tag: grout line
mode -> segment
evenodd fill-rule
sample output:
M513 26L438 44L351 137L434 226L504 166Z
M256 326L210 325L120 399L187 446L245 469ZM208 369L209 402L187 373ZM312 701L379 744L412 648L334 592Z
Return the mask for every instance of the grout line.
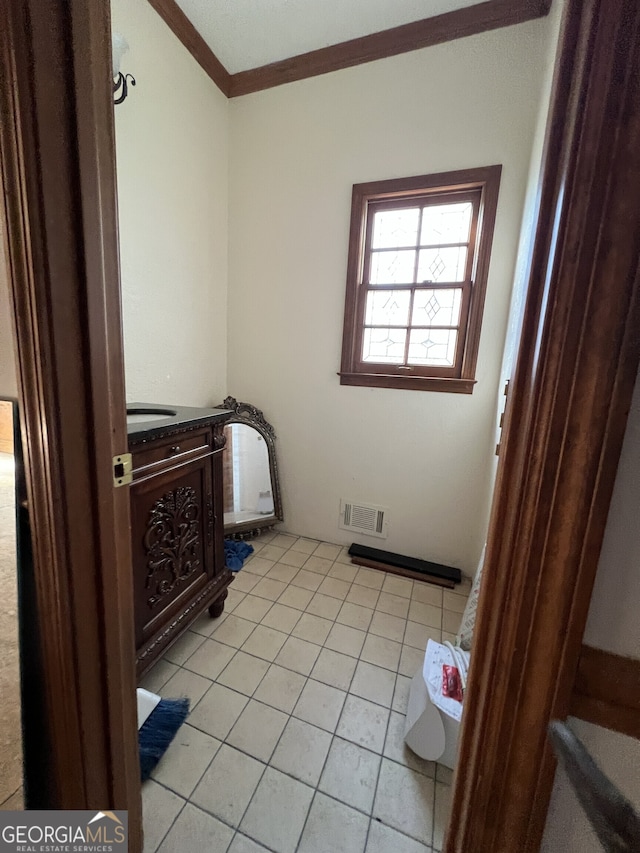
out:
M315 727L323 731L327 731L327 730L299 718L294 716L295 707L296 707L303 692L310 680L323 685L331 687L343 693L344 695L340 712L338 719L333 731L328 732L332 737L330 745L328 750L316 785L312 786L294 776L290 773L274 768L273 769L287 776L297 782L313 789L314 793L308 809L304 824L298 841L296 849L299 845L305 829L312 808L315 801L318 790L319 790L318 785L319 785L327 763L330 752L336 740L344 740L355 745L356 746L366 750L379 758L379 764L378 771L372 804L370 813L344 802L329 794L324 794L339 803L349 808L352 808L359 813L364 815L369 818L369 823L368 825L365 846L368 841L369 834L372 820L374 820L373 814L378 788L381 771L382 767L382 763L385 758L390 761L410 771L420 773L420 771L416 771L407 765L400 762L396 762L394 758L389 758L383 754L386 746L391 720L391 715L394 711L393 707L393 703L395 699L396 690L398 685L398 676L402 675L404 677L408 677L399 671L401 663L402 653L405 647L414 648L410 646L406 646L404 642L400 642L383 637L379 637L381 639L396 643L401 647L397 665L395 669L390 669L379 664L371 664L369 665L377 666L385 671L394 673L394 683L391 695L390 704L386 705L384 703L374 702L373 700L362 697L357 697L356 694L351 693L351 690L357 669L360 662L369 663L368 661L362 661L362 653L368 636L380 636L371 633L369 629L364 631L358 628L352 628L358 631L365 635L361 648L357 657L352 655L345 655L345 656L357 661L352 675L349 682L349 686L346 691L341 688L338 688L333 685L324 685L324 683L315 678L312 678L312 672L315 667L317 660L323 649L327 648L326 643L331 632L335 625L341 625L344 623L338 623L337 620L343 605L346 603L356 603L354 602L347 602L347 598L354 586L361 587L361 584L356 584L355 580L356 574L353 581L349 582L345 581L341 578L333 578L349 584L347 592L343 598L335 598L336 601L340 602L340 606L334 619L328 619L325 617L316 617L332 623L332 625L327 634L327 636L322 644L314 643L311 641L301 638L297 638L318 648L319 650L310 672L308 675L304 673L300 673L296 670L292 670L288 667L284 666L280 663L277 663L275 658L272 660L266 660L250 653L245 651L242 647L249 639L253 634L258 626L263 625L263 621L272 609L275 604L279 603L279 600L271 601L271 605L259 622L254 623L253 620L245 619L245 621L253 623L253 628L250 633L245 639L241 647L229 646L235 650L233 656L217 676L214 680L188 669L185 665L196 651L201 647L206 639L215 639L215 630L209 635L197 635L203 637L203 642L198 645L198 646L192 653L182 664L172 664L179 669L183 669L187 672L194 675L205 678L210 684L201 698L194 705L192 710L195 709L208 693L213 685L219 683L218 680L227 668L235 659L239 651L243 651L243 653L248 655L267 664L268 668L256 687L249 696L248 695L229 687L226 688L232 690L247 700L245 708L255 695L263 681L266 677L272 665L278 666L288 671L293 672L305 679L302 689L294 706L292 711L287 714L280 709L276 708L281 713L286 714L287 718L282 730L277 740L275 745L271 751L269 758L266 762L247 752L228 742L227 738L228 738L242 712L238 716L238 717L224 738L219 738L209 732L207 732L187 720L187 723L194 728L215 739L226 745L230 748L235 749L242 753L247 755L256 761L264 765L264 769L252 794L249 800L249 802L241 817L237 827L233 826L222 819L219 816L207 811L200 806L195 806L205 812L212 815L215 818L234 830L234 834L230 842L230 846L238 833L247 835L247 837L252 837L246 833L242 833L239 828L241 823L245 816L247 811L249 808L261 783L267 768L271 766L270 762L279 745L285 730L287 727L291 719L299 720ZM385 731L385 735L383 739L381 751L382 752L378 753L361 744L354 741L351 741L347 738L343 738L337 734L337 730L340 724L344 711L347 700L350 695L373 704L386 710L387 716ZM170 788L162 783L155 781L158 784L170 791L175 795L178 796L186 802L191 802L190 798L208 771L219 752L219 747L215 754L212 758L194 786L189 797L185 799L181 794L178 794ZM432 824L431 845L433 845L433 841L435 830L435 800L437 788L436 789L437 779L437 767L434 768L433 777L426 773L421 773L424 777L432 779L434 787L434 795L432 815ZM280 631L288 637L292 637L295 629L304 615L309 612L306 608L302 611L298 611L300 614L294 625L289 632ZM378 611L376 607L379 600L380 596L384 590L381 588L376 590L378 594L376 599L376 603L373 608L366 608L372 610L372 619L375 612L385 613L382 611ZM160 843L162 843L178 818L184 808L184 804L175 818L167 832ZM407 613L407 617L405 617L405 629L403 633L403 641L406 634L409 620L408 615L408 608ZM318 594L318 590L307 590L313 594L307 605L307 609L316 594ZM333 566L338 565L347 565L342 563L337 563L337 558L331 561ZM284 591L283 589L281 595L292 585L290 580L286 585ZM413 590L416 586L412 586L412 594L408 601L410 606L413 599ZM441 613L441 626L442 624L444 606L440 607ZM329 573L332 569L330 568L326 575L322 575L323 578L329 578ZM176 673L173 673L167 680L163 686L164 687L168 682ZM252 839L267 849L263 842ZM294 567L299 571L304 568L304 564L300 567ZM409 839L413 837L405 834L407 833L400 833ZM252 594L252 592L246 593L241 591L242 595ZM307 555L307 561L309 557L314 556L314 553ZM278 565L280 561L274 561L274 565ZM270 707L274 707L265 702L264 704ZM345 625L344 627L351 628L353 626ZM363 587L363 589L372 589L369 587ZM216 641L224 645L229 645L223 643L220 641ZM336 652L344 655L346 653L342 652ZM263 576L254 576L257 577L268 577L265 575ZM326 649L330 651L337 651L332 649ZM298 610L298 608L289 608L291 609ZM326 595L326 593L319 593L319 594ZM433 626L423 626L428 628ZM300 589L305 587L296 587ZM279 649L276 658L280 652ZM308 569L305 571L313 571ZM252 574L249 570L248 574ZM313 573L319 575L321 573ZM256 596L257 598L261 598L260 596ZM333 598L335 596L327 596ZM312 616L316 614L308 614ZM240 619L244 617L238 616ZM395 615L393 614L385 614L388 615ZM256 702L261 701L256 699ZM321 579L320 586L322 583Z

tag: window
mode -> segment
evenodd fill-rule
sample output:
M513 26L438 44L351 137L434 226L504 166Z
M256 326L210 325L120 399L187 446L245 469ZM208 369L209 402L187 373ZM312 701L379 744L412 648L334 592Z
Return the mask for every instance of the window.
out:
M470 170L356 185L353 189L342 360L340 384L472 393L475 382L475 372L500 177L501 165Z

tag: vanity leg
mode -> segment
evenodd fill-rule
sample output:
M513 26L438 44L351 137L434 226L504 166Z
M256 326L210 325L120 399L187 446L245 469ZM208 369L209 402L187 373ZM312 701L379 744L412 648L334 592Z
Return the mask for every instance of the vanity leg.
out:
M223 612L224 608L224 604L226 599L228 595L228 590L225 590L223 594L214 602L210 605L209 610L209 614L211 618L217 618L221 616Z

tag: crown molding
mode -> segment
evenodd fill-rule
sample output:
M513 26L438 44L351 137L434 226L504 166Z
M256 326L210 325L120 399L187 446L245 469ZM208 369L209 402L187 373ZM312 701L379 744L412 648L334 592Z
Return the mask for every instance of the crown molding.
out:
M231 76L209 47L197 30L174 0L147 0L185 47L223 93L229 98Z
M551 0L487 0L489 1L347 41L270 64L231 75L230 97L235 97L392 56L546 16L550 10Z
M147 0L219 88L228 97L236 97L407 52L543 17L549 13L552 0L492 0L323 48L235 74L230 74L218 59L174 0Z

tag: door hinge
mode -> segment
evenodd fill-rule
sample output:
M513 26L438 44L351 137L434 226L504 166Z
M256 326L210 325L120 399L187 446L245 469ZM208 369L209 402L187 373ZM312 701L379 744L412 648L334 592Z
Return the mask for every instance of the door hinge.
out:
M132 453L126 453L113 457L113 478L115 487L127 485L131 483L133 478L132 473L133 468L132 461Z

